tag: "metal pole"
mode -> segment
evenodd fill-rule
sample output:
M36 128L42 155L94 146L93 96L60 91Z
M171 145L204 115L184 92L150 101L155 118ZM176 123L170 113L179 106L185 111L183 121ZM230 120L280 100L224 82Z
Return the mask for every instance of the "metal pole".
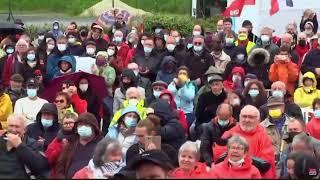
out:
M114 0L112 0L112 6L114 9Z
M10 22L12 18L13 22L14 20L14 18L12 13L12 9L11 4L12 6L11 1L12 0L7 0L9 1L8 5L9 3L9 9L7 21Z

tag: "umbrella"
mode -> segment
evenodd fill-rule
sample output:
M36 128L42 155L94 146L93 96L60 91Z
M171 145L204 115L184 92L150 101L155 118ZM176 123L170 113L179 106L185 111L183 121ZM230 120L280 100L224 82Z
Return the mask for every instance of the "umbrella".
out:
M91 74L84 72L80 72L72 73L68 75L58 77L49 82L42 94L41 93L40 97L45 99L49 101L49 102L53 102L54 99L57 92L61 91L62 83L66 80L71 80L75 82L76 85L80 79L84 77L89 80L89 85L93 92L93 93L97 95L99 99L103 99L104 98L108 95L107 86L103 77L94 75L95 74Z
M123 22L124 20L127 24L130 18L130 13L126 10L115 9L117 8L113 9L112 9L103 13L99 16L97 21L102 23L105 27L110 27L115 23L117 15L122 14L123 16Z
M0 22L0 35L3 34L13 34L20 33L24 31L22 27L17 25L13 23L7 22Z

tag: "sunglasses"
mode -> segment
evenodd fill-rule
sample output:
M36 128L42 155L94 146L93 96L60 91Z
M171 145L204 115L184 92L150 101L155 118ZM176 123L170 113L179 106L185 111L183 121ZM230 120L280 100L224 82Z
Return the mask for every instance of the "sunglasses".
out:
M64 103L65 101L61 99L62 100L55 100L55 103Z
M194 45L202 45L202 43L200 42L194 42Z

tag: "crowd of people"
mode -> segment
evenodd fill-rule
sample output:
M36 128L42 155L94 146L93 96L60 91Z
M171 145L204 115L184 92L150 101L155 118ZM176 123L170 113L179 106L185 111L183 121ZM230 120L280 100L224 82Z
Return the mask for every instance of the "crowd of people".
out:
M196 24L189 36L183 37L178 30L165 27L160 24L155 24L151 33L125 23L122 14L117 15L115 23L107 33L99 23L92 23L90 27L78 27L76 22L71 22L64 30L59 22L55 21L50 31L39 31L36 37L31 37L25 33L3 37L0 44L0 119L1 124L0 139L0 178L70 178L79 179L118 178L231 178L303 179L319 178L320 158L320 82L320 37L317 33L318 29L317 14L308 8L303 14L299 28L295 22L286 24L286 33L278 37L270 27L263 27L258 34L254 34L252 23L246 19L237 33L232 30L232 18L225 17L217 22L217 31L208 33L202 25ZM66 79L59 84L52 100L43 95L56 79L78 73L85 64L90 71L76 79ZM97 85L91 80L91 76L103 78L101 85L108 91L106 97L99 97Z

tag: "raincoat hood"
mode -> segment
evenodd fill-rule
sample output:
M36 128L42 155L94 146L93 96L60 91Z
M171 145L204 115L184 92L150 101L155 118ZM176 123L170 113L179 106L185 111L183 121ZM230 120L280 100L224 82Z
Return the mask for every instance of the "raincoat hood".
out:
M121 114L121 118L120 116L119 120L123 119L125 115L131 112L132 112L136 113L138 117L138 122L140 119L140 114L137 107L135 106L129 105L128 107L124 108Z
M154 113L161 118L161 124L162 126L166 124L167 124L167 122L173 119L177 119L177 117L173 112L170 106L171 105L164 100L160 99L150 105L150 107L154 109Z
M317 84L317 81L314 73L310 72L306 72L303 76L302 82L307 78L312 79L314 83L313 84L313 88L316 88Z
M54 115L53 124L58 124L58 113L57 109L55 105L51 103L45 103L42 107L38 113L36 117L36 121L37 123L41 123L41 117L42 113L47 112Z
M257 49L253 49L251 53L249 54L248 59L247 61L250 66L255 67L260 65L264 65L269 63L270 59L270 53L266 50L262 48L255 48Z
M60 64L63 60L64 61L68 62L71 66L72 72L75 72L76 70L76 61L74 57L75 56L62 56L58 61L58 66L60 66Z
M177 62L173 56L165 56L163 59L162 63L161 64L161 69L164 70L165 65L171 63L175 65L175 67L174 71L177 67L176 66L177 66Z
M242 79L244 79L245 73L245 72L244 68L240 67L241 66L237 66L233 68L232 71L231 75L235 74L236 73L240 73Z
M130 78L134 83L134 86L136 86L138 82L137 83L138 80L136 76L133 71L134 70L128 69L124 69L122 73L122 76L126 76Z
M175 109L176 109L176 104L174 100L174 96L173 96L172 92L166 89L167 90L162 91L159 97L160 98L164 95L169 95L170 99L170 105L172 110Z

